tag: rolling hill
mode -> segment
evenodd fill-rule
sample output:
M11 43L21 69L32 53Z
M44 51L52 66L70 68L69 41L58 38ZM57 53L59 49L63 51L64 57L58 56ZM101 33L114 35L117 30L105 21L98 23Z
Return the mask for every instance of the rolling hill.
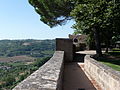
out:
M34 57L43 57L52 55L55 49L55 40L36 40L29 39L25 40L0 40L0 57L8 57L17 56L24 55Z

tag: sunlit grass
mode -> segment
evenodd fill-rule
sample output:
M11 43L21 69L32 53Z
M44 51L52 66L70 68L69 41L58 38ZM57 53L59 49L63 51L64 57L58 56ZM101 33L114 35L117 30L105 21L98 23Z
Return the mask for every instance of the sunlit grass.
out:
M116 51L111 51L106 54L104 54L106 55L97 61L99 61L108 66L114 69L115 70L120 71L120 50L114 50Z
M101 62L104 64L114 69L115 70L120 71L120 65L113 64L108 62Z

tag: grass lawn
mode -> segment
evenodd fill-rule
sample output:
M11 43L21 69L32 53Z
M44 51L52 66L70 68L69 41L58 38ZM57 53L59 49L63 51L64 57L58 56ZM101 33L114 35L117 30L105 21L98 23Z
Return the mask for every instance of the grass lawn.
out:
M118 51L111 51L103 56L103 57L98 60L99 61L108 66L118 71L120 71L120 50L116 50Z
M102 62L101 60L102 63L118 71L120 71L120 65L113 64L108 62Z

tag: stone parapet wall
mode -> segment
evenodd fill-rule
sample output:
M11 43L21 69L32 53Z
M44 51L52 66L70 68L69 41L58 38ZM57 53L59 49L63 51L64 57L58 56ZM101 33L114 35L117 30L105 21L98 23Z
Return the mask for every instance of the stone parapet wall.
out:
M72 62L73 60L73 52L74 54L73 47L73 40L72 39L62 38L56 38L56 51L64 51L65 55L65 62Z
M62 76L63 68L64 64L63 66L64 56L64 51L56 51L51 59L42 66L36 71L28 77L23 81L16 86L13 90L62 90Z
M89 55L86 55L85 60L85 71L86 71L89 76L90 74L90 77L94 79L100 86L102 89L103 90L120 90L120 72L118 71L116 71L109 67L97 61L92 58L91 59Z

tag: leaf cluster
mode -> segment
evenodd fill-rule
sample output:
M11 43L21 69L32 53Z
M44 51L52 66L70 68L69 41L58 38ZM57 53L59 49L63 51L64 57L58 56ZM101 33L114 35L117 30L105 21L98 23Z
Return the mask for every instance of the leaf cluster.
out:
M91 33L94 33L93 27L97 27L98 30L100 30L100 34L102 42L105 42L112 39L112 37L118 37L120 34L120 29L119 31L120 27L120 3L116 2L113 2L113 0L95 0L97 1L91 0L84 0L88 2L88 3L81 4L81 3L76 5L74 9L72 10L71 15L75 19L76 23L73 26L74 30L75 28L75 33L77 33L86 34L91 36L91 34L93 35L91 38L93 38L93 36L95 36Z
M73 26L73 27L75 30L75 34L79 33L84 34L86 34L93 37L94 36L92 36L95 31L93 29L95 26L98 31L99 29L101 40L102 38L104 43L105 42L112 39L112 37L118 37L120 34L120 4L119 0L29 0L30 4L34 7L36 11L41 17L41 21L43 21L43 22L51 27L59 25L63 25L68 21L66 20L74 19L76 23ZM106 39L103 39L104 38Z
M73 4L74 5L72 2L71 4L69 0L29 0L29 2L35 9L35 10L40 16L41 17L40 20L43 21L43 22L51 27L59 25L62 25L66 23L66 21L70 19L71 17L70 18L70 13L73 8Z

